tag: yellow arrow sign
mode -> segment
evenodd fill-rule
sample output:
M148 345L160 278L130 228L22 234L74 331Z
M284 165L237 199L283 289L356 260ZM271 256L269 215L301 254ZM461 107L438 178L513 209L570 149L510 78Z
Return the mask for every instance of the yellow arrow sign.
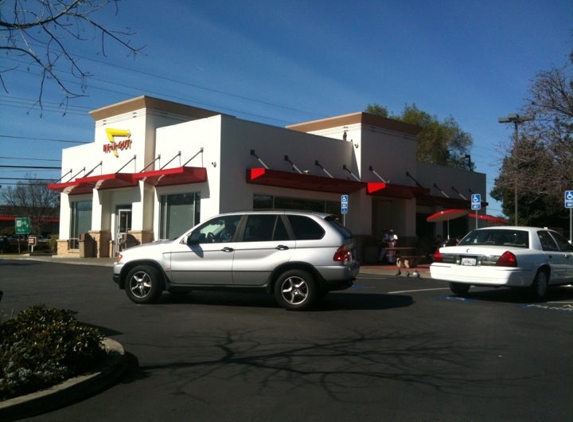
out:
M110 128L106 128L106 132L108 140L113 146L111 148L115 157L118 157L117 145L115 139L117 137L121 137L130 138L131 134L129 130L116 129Z

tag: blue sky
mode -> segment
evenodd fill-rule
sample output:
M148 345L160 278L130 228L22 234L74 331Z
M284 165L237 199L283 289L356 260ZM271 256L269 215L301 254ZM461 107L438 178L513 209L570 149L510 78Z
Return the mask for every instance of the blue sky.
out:
M106 57L98 53L98 42L88 41L71 47L81 65L93 75L86 82L86 97L70 101L66 114L58 105L63 98L54 86L46 87L43 112L34 104L39 90L38 69L22 65L3 76L9 92L0 91L0 184L9 187L27 174L57 180L60 171L5 168L9 165L58 166L62 148L75 145L64 141L93 142L94 123L88 111L141 95L148 95L224 112L245 119L283 127L290 124L361 111L370 103L379 103L398 115L406 104L414 104L441 119L452 116L475 140L471 155L478 171L487 174L488 192L492 188L504 153L500 145L507 143L513 127L498 124L497 118L519 111L532 79L539 71L564 65L573 47L573 3L569 0L522 0L494 1L356 0L352 2L316 0L206 1L164 0L160 2L120 1L118 17L111 8L101 15L107 26L118 29L128 26L135 32L131 44L146 48L134 58L127 55L127 51L106 40ZM501 205L488 197L490 214L501 215ZM11 68L19 62L2 57L1 69ZM78 82L62 73L64 80Z

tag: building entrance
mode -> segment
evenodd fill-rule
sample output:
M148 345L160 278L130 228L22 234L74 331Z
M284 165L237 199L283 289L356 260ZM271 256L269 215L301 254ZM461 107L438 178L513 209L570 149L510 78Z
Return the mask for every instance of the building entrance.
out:
M114 256L117 255L122 248L124 248L129 232L132 227L132 211L131 206L122 206L118 207L116 215L116 223L114 249Z

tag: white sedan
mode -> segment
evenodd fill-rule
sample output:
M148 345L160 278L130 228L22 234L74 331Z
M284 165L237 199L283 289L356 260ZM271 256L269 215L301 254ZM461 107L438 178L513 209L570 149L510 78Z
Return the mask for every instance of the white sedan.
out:
M555 231L545 228L502 226L476 229L467 234L456 246L441 247L434 256L434 262L430 265L431 278L448 282L453 293L463 296L469 291L470 286L512 287L529 288L535 300L543 300L546 296L548 286L573 284L573 247L569 241Z

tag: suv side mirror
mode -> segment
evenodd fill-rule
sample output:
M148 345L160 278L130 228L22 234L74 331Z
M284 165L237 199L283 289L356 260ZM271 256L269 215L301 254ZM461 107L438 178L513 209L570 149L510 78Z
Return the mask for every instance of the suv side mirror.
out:
M205 235L201 233L199 235L192 233L191 232L187 238L187 244L188 246L192 246L197 245L201 243L205 243Z

